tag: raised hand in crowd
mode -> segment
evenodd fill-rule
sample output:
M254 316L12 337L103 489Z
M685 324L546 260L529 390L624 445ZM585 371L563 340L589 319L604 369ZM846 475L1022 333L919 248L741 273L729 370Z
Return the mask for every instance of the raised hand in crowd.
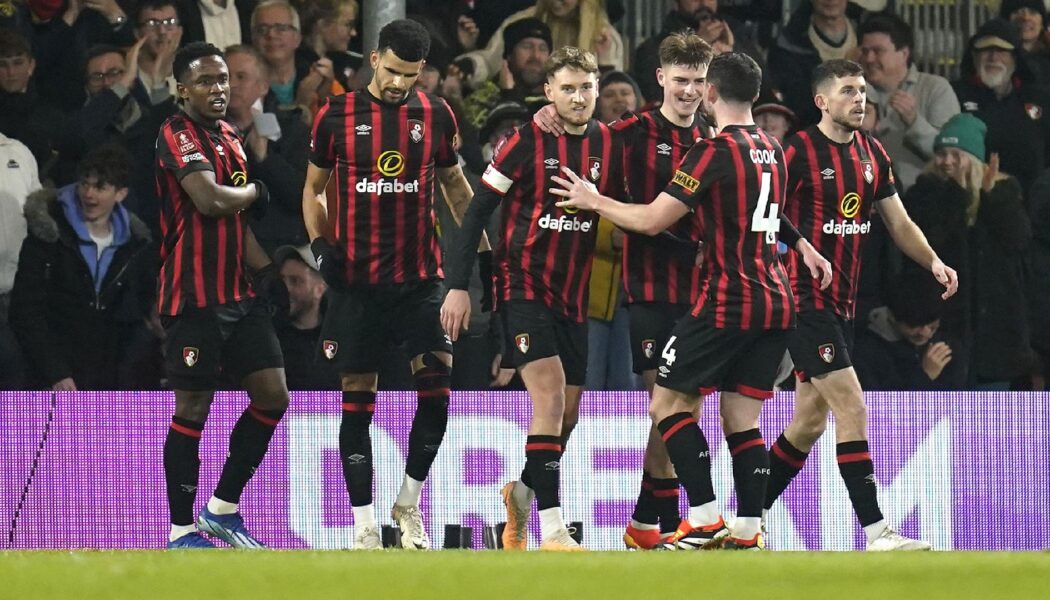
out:
M460 15L457 20L457 38L460 45L464 51L469 51L475 49L480 32L479 28L473 19L467 15Z
M124 72L120 80L120 84L127 89L131 90L138 76L138 63L140 52L148 37L145 36L138 39L125 53L124 68Z
M908 91L900 90L896 90L890 97L889 101L890 105L901 117L904 122L909 126L913 124L918 116L918 103L916 97Z

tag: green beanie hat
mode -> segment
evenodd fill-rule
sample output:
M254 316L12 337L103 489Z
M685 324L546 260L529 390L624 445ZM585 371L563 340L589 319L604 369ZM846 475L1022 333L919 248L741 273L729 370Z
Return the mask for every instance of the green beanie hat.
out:
M946 147L959 149L969 153L981 161L985 161L985 137L987 130L986 124L974 115L966 113L960 113L951 118L942 128L935 141L934 146L935 151Z

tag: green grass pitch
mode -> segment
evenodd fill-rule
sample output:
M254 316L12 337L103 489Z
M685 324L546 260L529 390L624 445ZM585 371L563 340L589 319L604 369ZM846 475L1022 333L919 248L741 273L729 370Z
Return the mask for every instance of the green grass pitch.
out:
M972 553L964 552L880 554L848 553L747 553L701 552L656 553L596 552L576 555L461 551L356 553L345 551L215 551L160 551L0 552L0 598L145 598L218 598L222 599L303 598L597 598L709 598L717 596L784 599L949 598L1046 598L1050 553Z

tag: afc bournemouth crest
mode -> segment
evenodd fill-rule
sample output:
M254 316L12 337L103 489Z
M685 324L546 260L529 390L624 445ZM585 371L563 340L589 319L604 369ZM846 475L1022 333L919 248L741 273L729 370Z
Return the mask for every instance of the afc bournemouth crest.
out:
M407 121L409 128L409 136L412 142L419 143L423 138L425 131L424 123L422 121L414 119L410 119Z
M193 367L198 362L199 358L199 349L194 347L183 347L183 360L187 367Z
M874 180L873 167L872 163L868 161L863 161L863 177L867 183L871 184Z
M822 344L818 349L818 353L820 357L825 363L830 364L833 362L835 355L835 348L834 344Z
M647 359L651 359L654 355L654 350L655 340L651 339L646 339L641 342L641 348L644 355Z
M588 175L592 182L596 183L599 181L601 174L601 159L596 157L588 157Z
M1033 120L1040 120L1043 111L1041 106L1035 104L1029 103L1025 103L1025 110L1028 116Z
M322 345L322 349L325 357L329 360L333 360L337 353L338 349L338 343L334 341L330 340L323 340Z
M529 348L530 339L527 333L515 335L515 344L519 351L524 354L528 352Z

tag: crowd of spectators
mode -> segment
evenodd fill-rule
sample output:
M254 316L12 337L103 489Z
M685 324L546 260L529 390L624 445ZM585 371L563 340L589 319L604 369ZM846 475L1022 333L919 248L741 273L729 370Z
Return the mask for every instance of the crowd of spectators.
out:
M659 41L674 31L693 29L719 52L746 52L763 66L763 87L754 112L759 124L781 139L820 120L809 82L812 68L833 57L857 60L866 74L868 106L865 128L881 141L894 163L896 180L907 209L940 256L960 273L960 293L945 303L890 242L875 215L858 302L856 364L865 389L1042 389L1050 358L1050 229L1040 226L1050 221L1050 38L1045 0L1005 0L963 45L955 80L922 71L913 27L893 10L893 0L797 0L791 17L782 21L783 0L669 0L660 32L634 47L624 43L624 0L408 0L408 16L425 24L434 42L418 86L443 97L458 117L465 171L475 188L499 141L546 104L544 64L554 49L570 44L594 51L603 74L595 117L605 122L658 105L661 94L655 75ZM370 75L361 49L359 0L0 0L0 163L7 163L0 175L0 389L163 389L155 299L159 205L154 179L156 134L164 120L179 110L171 63L178 47L204 40L225 49L232 83L227 120L242 134L251 177L266 183L272 207L252 230L273 258L290 292L292 311L277 322L292 389L339 389L336 377L316 361L318 327L325 308L325 286L308 251L300 201L314 115L328 96L363 87ZM603 222L590 289L590 389L634 389L620 285L620 232ZM498 318L480 310L486 299L479 282L470 333L457 342L455 386L464 390L506 385L513 373L502 367ZM411 388L408 375L393 369L380 377L381 389ZM438 196L441 236L455 235L455 223Z

